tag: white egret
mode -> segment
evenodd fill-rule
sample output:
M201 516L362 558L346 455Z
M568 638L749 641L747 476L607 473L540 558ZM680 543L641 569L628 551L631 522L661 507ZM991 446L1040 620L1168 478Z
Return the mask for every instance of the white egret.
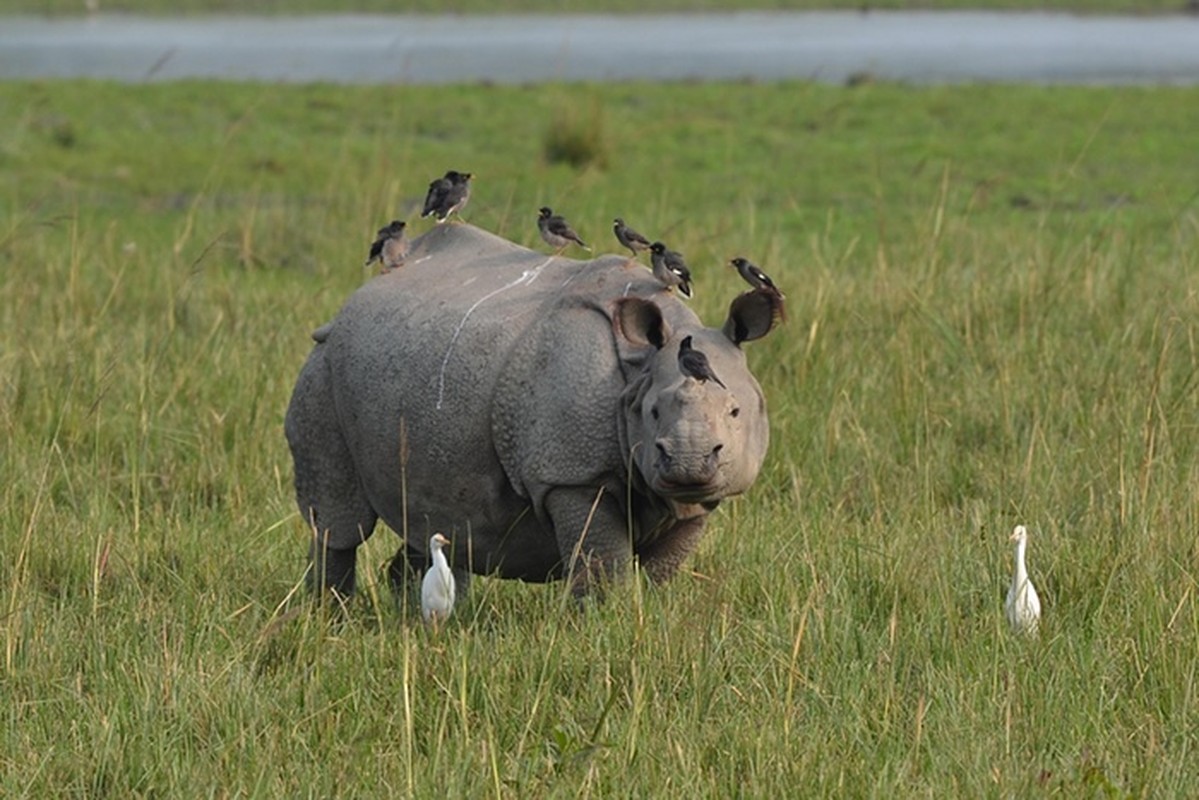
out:
M455 581L443 549L450 541L440 533L434 533L429 542L432 563L423 577L421 597L422 616L425 622L436 625L448 618L452 612L455 599Z
M1014 529L1009 540L1015 543L1015 557L1014 572L1005 603L1005 611L1007 618L1013 629L1019 633L1036 634L1039 623L1041 611L1039 598L1028 574L1025 561L1028 535L1026 527L1018 524Z

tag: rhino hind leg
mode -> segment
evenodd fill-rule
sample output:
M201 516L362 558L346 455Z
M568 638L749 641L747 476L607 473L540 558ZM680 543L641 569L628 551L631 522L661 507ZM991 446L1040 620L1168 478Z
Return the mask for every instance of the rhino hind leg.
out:
M309 360L301 374L285 422L285 431L293 454L297 504L310 532L308 586L315 590L333 589L344 595L352 594L355 586L356 550L373 532L378 517L364 494L350 453L337 425L327 381L321 379L320 362Z
M346 597L354 592L357 549L372 533L378 518L358 491L348 495L343 486L340 491L318 492L315 496L303 494L297 480L297 493L301 510L308 513L311 536L309 555L310 570L307 577L309 588L316 590L335 590Z
M321 545L314 534L310 555L310 570L307 577L307 582L310 589L332 590L343 596L348 596L354 593L356 578L356 548L340 550Z

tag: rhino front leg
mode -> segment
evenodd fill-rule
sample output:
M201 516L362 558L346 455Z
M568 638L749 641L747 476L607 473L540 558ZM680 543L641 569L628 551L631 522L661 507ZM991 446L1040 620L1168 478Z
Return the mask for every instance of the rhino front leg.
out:
M595 592L602 592L603 586L624 571L631 560L632 550L624 516L616 500L597 488L564 487L551 490L546 497L545 505L552 522L562 561L574 595L580 597Z
M706 515L679 520L650 545L638 553L642 570L656 583L663 583L673 577L685 560L691 556L697 548L706 526Z

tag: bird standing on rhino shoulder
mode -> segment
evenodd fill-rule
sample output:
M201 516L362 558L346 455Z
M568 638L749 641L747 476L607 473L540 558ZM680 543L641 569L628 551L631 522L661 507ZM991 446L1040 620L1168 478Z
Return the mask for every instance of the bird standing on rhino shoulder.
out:
M440 533L435 533L429 541L431 563L423 578L421 597L422 616L425 622L435 626L446 620L451 615L455 600L455 579L442 548L449 545L449 540Z
M560 215L555 214L551 208L542 206L539 210L538 227L542 239L559 253L572 243L589 252L590 249L564 218Z
M406 223L400 220L393 220L387 225L379 229L375 240L370 247L368 258L364 263L364 267L375 261L379 261L383 271L389 271L402 265L408 251L408 243L404 235Z

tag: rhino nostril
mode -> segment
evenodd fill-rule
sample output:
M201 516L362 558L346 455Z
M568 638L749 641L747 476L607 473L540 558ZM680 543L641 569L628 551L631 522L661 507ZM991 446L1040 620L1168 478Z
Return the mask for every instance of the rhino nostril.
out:
M723 448L723 444L718 444L713 447L712 454L714 456L718 456Z
M665 444L661 441L657 441L655 445L658 452L660 463L667 464L672 460L667 450Z

